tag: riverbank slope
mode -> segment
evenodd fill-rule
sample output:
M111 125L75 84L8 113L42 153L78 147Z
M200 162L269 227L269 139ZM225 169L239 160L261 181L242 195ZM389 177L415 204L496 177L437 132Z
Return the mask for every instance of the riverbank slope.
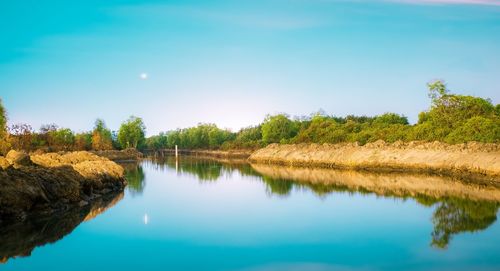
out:
M74 206L84 206L96 198L114 191L122 191L126 184L123 168L108 159L85 151L65 153L49 153L30 156L21 152L11 151L4 157L0 157L0 220L14 218L22 220L33 211L51 213L58 210L66 210Z
M273 144L256 151L249 157L249 161L253 163L278 164L282 165L316 167L358 169L381 171L401 171L435 173L449 175L461 178L469 178L489 181L500 182L500 146L496 144L471 143L451 145L438 142L429 143L419 142L398 142L391 144L380 141L360 146L355 143L337 144L311 144L283 145Z

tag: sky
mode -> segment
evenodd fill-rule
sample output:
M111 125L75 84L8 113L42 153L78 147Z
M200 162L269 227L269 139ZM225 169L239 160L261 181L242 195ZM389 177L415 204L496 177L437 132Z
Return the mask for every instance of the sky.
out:
M500 0L250 0L178 1L90 0L82 1L46 0L14 1L0 0L0 96L8 112L9 123L29 123L35 130L45 123L54 123L77 132L91 130L96 118L103 118L113 131L131 115L142 117L147 127L147 135L203 123L215 123L220 127L235 130L261 122L267 114L284 112L292 116L308 115L321 109L332 115L374 115L391 112L407 115L411 122L416 122L418 113L429 108L426 83L435 79L443 79L454 93L490 98L495 104L500 103Z

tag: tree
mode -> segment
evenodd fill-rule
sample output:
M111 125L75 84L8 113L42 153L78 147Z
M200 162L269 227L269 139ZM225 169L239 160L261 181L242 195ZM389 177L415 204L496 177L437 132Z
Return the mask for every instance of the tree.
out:
M449 91L446 86L446 83L442 80L435 80L427 84L429 91L428 95L431 99L433 104L434 104L449 93Z
M2 103L2 101L0 98L0 155L7 153L10 148L10 144L7 140L7 114L5 109Z
M76 150L90 150L92 147L92 134L88 132L86 133L80 133L75 135L75 139L74 148Z
M384 126L387 125L399 124L406 125L409 123L407 117L393 113L386 113L376 117L373 122L373 124L378 125Z
M284 140L289 139L293 137L297 134L297 130L295 126L293 121L289 119L287 115L283 114L280 114L272 116L267 116L262 125L262 138L264 142L268 144L271 143L278 143Z
M108 150L113 149L112 142L112 137L111 132L106 126L104 120L98 118L95 122L94 128L92 134L92 149L97 150Z
M142 119L134 116L131 116L129 119L121 124L118 134L118 141L122 148L142 148L145 141L145 131L146 127L145 126Z
M14 124L9 128L10 132L9 140L11 145L13 149L21 150L30 151L32 146L33 135L33 131L31 126L27 124Z
M0 139L2 139L6 136L7 128L7 118L6 111L3 105L1 98L0 99Z
M62 150L67 151L71 150L75 142L75 137L73 133L70 129L66 128L61 128L59 129L51 132L51 137L54 143L53 143L56 150Z

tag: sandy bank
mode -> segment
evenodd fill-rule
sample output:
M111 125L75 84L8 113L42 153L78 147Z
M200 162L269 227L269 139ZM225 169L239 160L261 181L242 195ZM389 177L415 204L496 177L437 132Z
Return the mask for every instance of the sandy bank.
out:
M21 152L11 151L5 157L0 157L0 220L15 218L23 220L29 214L33 212L45 212L50 213L60 210L66 210L76 205L82 206L87 205L91 201L105 194L115 191L122 191L126 183L122 167L106 158L88 152L56 153L51 153L29 156Z
M486 144L474 143L451 145L437 142L429 143L412 142L408 143L397 142L393 144L389 144L380 141L360 146L356 144L311 144L283 145L273 144L254 152L248 159L254 163L262 163L301 166L358 169L389 171L403 171L436 173L450 175L462 178L467 178L497 182L500 182L500 147L496 144Z

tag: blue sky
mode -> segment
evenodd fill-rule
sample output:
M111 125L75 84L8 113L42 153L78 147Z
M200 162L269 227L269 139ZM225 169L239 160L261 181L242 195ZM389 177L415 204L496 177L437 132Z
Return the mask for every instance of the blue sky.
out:
M418 113L429 107L425 83L434 79L444 79L455 93L491 98L494 103L500 103L500 0L377 0L367 1L313 0L167 1L58 1L1 1L0 7L0 95L8 111L10 123L30 123L36 130L43 123L53 123L79 131L90 130L96 117L104 118L111 129L118 129L120 123L131 115L142 116L148 128L148 135L167 130L195 125L200 122L210 122L233 130L260 122L267 113L287 112L291 115L307 115L320 109L335 115L358 114L373 115L391 111L407 115L414 122ZM141 80L140 73L148 73L148 80Z

